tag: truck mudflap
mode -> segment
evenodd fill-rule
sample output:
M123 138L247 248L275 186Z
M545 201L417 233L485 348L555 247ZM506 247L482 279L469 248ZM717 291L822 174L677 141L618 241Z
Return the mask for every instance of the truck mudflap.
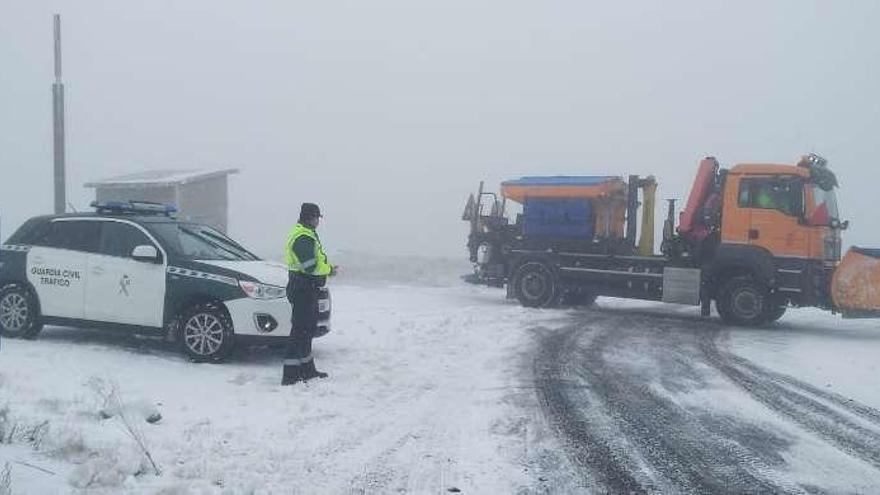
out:
M835 271L832 281L832 296L836 307L840 309L844 317L857 318L865 318L880 317L880 249L870 249L854 247L848 251Z

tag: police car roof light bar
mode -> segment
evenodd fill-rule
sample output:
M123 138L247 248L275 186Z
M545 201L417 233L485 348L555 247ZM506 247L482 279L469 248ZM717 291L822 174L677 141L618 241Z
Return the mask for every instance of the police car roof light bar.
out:
M90 206L96 209L98 213L117 214L163 215L170 216L178 212L177 208L172 205L166 205L161 203L142 201L93 201Z

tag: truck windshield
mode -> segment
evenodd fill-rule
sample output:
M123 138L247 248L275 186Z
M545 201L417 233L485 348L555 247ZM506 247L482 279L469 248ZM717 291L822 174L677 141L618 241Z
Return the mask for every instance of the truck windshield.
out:
M820 225L824 226L829 225L834 221L840 220L835 188L825 190L818 184L812 184L813 196L814 205L809 220L810 225Z
M241 261L255 261L259 259L243 247L223 234L214 229L204 225L185 223L158 223L150 226L152 231L162 239L164 245L178 255L189 260L218 260Z

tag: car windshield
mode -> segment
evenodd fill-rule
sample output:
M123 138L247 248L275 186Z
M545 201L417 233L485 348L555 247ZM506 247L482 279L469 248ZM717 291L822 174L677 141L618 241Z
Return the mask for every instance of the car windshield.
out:
M840 217L839 214L835 188L824 189L818 184L812 184L814 206L810 218L810 224L815 225L828 225L835 221L839 221Z
M212 228L204 225L188 223L160 223L151 225L151 230L163 240L163 244L183 258L191 260L218 260L241 261L254 261L260 259L232 239Z

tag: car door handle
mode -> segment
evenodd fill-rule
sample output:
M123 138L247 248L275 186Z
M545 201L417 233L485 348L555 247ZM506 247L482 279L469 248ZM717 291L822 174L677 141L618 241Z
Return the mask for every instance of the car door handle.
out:
M97 275L101 275L105 272L104 268L96 266L97 267L92 267L91 272L92 274Z
M759 238L759 230L755 229L750 229L749 232L749 238L750 240L754 240Z

